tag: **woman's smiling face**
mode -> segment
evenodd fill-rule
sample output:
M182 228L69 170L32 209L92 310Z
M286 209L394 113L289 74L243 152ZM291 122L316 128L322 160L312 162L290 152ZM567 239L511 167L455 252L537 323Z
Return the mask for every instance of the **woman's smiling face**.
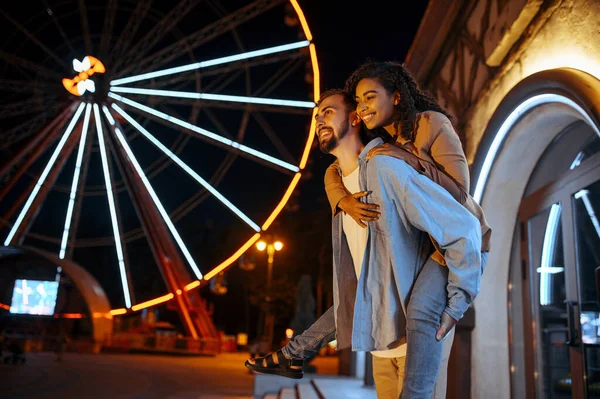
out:
M357 112L369 130L371 129L393 125L394 121L395 105L399 100L399 94L388 93L382 85L376 79L368 78L364 78L357 84L355 92L355 99L357 102Z

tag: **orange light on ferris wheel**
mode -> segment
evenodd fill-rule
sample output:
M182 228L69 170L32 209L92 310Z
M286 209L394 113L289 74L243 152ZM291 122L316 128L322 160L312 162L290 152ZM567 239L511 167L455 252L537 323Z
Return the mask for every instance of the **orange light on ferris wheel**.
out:
M102 62L96 58L88 55L89 56L84 57L82 61L75 59L73 61L73 69L80 74L76 75L73 79L63 78L62 82L65 89L75 96L82 96L86 91L95 92L95 83L89 78L96 73L105 73L106 69Z

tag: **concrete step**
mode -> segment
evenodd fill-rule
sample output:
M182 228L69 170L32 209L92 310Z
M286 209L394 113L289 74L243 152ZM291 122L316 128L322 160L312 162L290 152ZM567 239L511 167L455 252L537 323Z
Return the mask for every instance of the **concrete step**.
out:
M313 384L311 383L300 383L296 385L298 399L322 399L318 394Z
M279 399L297 399L296 396L296 392L295 388L282 388L279 393Z
M338 378L330 378L316 377L311 380L311 382L320 398L329 399L343 398L346 399L377 399L377 395L375 391L374 387L367 387L361 379L340 377Z
M261 374L256 373L254 378L254 382L253 397L256 399L264 398L262 397L266 394L278 394L281 388L292 388L301 381L307 381L305 376L302 380L288 378L275 375Z
M290 390L293 392L293 396L286 396L295 399L378 399L374 387L365 387L362 379L343 376L311 374L305 374L303 379L297 380L273 375L259 374L255 374L254 389L254 399L282 399L282 391L287 395Z

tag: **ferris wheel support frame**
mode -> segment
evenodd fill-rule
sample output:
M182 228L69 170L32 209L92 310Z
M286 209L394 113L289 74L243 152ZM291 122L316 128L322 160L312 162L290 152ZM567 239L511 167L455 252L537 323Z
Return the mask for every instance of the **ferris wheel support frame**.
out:
M9 181L4 185L0 191L0 198L4 198L8 193L25 173L47 148L51 142L55 140L66 122L71 115L71 113L63 115L63 119L49 131L45 127L40 133L40 137L32 140L14 157L3 166L1 176L12 166L29 152L30 152L29 158L22 164L19 167L11 177ZM5 213L4 217L11 217L14 211ZM23 199L17 203L21 204L25 199ZM21 195L25 196L27 191ZM40 143L40 139L44 138Z
M278 5L285 3L288 0L256 0L250 4L232 12L215 22L206 26L200 30L181 39L150 56L145 55L155 43L152 35L156 36L159 33L164 34L165 30L168 26L162 26L163 21L168 25L167 21L163 20L157 26L155 31L151 31L147 36L149 40L140 40L138 45L131 50L132 58L128 60L128 65L122 69L120 66L115 67L119 70L117 77L138 74L140 70L149 69L155 69L170 62L226 32L230 31L238 26Z
M41 149L45 149L47 144L55 137L75 110L76 101L67 107L48 123L24 145L14 154L14 156L0 167L0 177L4 176L4 174L24 157L28 153L32 151L34 147L43 140L42 144L38 146L37 151ZM32 162L38 158L36 157Z
M156 261L163 278L173 294L176 301L175 308L180 314L183 320L189 319L194 328L188 328L190 335L195 336L190 332L194 330L203 338L219 338L218 332L207 310L206 305L197 291L188 290L185 282L193 280L190 273L185 264L168 231L164 221L159 214L155 204L152 200L147 189L142 182L141 177L133 170L130 161L128 167L129 179L126 184L139 215L140 208L144 210L144 216L150 218L146 223L145 231L155 244L151 244ZM119 122L113 118L114 124L110 121L112 131L111 140L111 148L114 152L119 147L119 153L115 155L120 159L120 163L123 165L128 156L123 147L118 145L116 129L121 128ZM151 209L152 215L145 215ZM138 187L134 191L134 185ZM137 195L138 199L133 198Z
M145 118L180 127L175 129L192 137L202 137L229 150L227 160L242 156L294 177L281 200L261 227L253 222L249 225L257 232L232 255L204 276L197 267L173 223L179 215L168 214L149 181L154 175L142 169L130 147L124 135L112 122L112 110L104 115L112 127L106 136L114 162L121 160L125 165L121 174L125 183L128 172L132 178L124 188L128 191L142 225L141 229L154 244L151 248L170 293L135 305L128 301L126 309L112 309L110 315L124 314L162 303L180 312L188 312L181 320L189 324L188 330L205 337L218 337L218 333L197 287L204 285L216 275L234 263L268 228L283 208L297 184L305 166L314 136L314 103L264 98L306 61L301 59L310 54L313 72L312 82L314 101L318 100L319 76L315 47L303 13L296 0L290 0L306 37L303 41L196 62L192 50L287 0L252 0L252 4L228 14L223 6L208 2L218 15L217 21L187 36L175 35L178 41L151 55L147 54L201 0L181 0L169 14L158 20L135 46L128 45L135 35L121 35L109 56L116 71L107 96L131 107L134 102L114 94L118 92L140 95L160 96L169 100L162 103L192 102L193 108L187 122L170 114L151 112ZM19 126L6 132L21 140L27 138L29 132L38 132L26 149L18 149L25 155L30 151L29 158L14 157L10 166L1 165L3 174L10 173L9 191L15 184L14 173L22 177L53 140L39 133L46 115L56 115L58 109L47 105L37 84L49 84L42 77L60 78L55 70L0 50L0 58L19 67L23 81L5 81L17 92L34 91L34 99L13 103L0 118L28 113L44 112L44 120L29 119L29 126ZM74 129L78 118L73 118L46 167L38 176L37 183L29 187L31 194L23 206L26 196L17 201L22 210L13 225L6 242L16 239L21 242L25 237L46 240L45 236L28 232L41 206L73 151L78 137L86 137L81 128ZM309 136L299 164L275 134L268 122L260 116L260 111L309 114L313 107ZM89 162L92 143L82 138L77 158L59 257L72 257L84 191L77 182L85 179L87 163L81 163L81 154L85 153L85 161ZM121 220L117 203L114 199L115 186L112 182L106 148L102 148L102 159L114 237L103 238L108 243L115 242L123 287L126 293L133 286L126 257ZM280 153L278 158L246 146L241 141L250 113ZM244 110L242 132L235 141L203 105L210 102L212 107ZM115 22L118 0L108 0L99 44L93 44L103 60ZM287 63L251 92L248 67L289 59ZM80 22L87 54L93 54L92 38L85 0L78 0ZM151 0L138 3L125 28L127 32L137 32L143 18L151 10ZM232 96L219 94L236 77L246 71L246 96ZM206 87L200 88L200 76L194 69L205 68L204 76L223 73L236 67L243 70L213 80ZM8 18L19 31L52 58L56 59L56 55L20 24ZM219 133L213 133L192 124L196 119L200 106ZM138 81L172 74L179 75L152 83L151 88L123 87L126 81ZM144 70L161 68L189 53L192 64L137 75ZM177 151L162 151L199 182L194 172L177 157ZM74 49L49 8L48 14L73 54ZM189 73L194 72L197 93L186 91ZM49 124L42 129L54 136L65 126L63 121L55 130ZM180 81L186 82L186 86L174 87L170 90L159 90L168 82L173 84ZM88 95L74 102L82 101L97 108L99 103ZM216 190L207 190L230 208L228 201L224 201ZM147 106L156 111L157 102L149 98ZM240 51L244 48L237 34L233 32ZM29 71L37 73L37 82L32 81ZM161 149L149 133L145 136ZM97 115L93 117L100 125L104 122ZM66 192L66 187L58 186L57 191ZM140 217L152 209L153 215ZM137 76L122 78L128 72ZM197 279L190 279L192 269ZM11 144L8 140L4 144L5 149ZM7 219L0 221L10 227ZM107 94L102 89L99 98ZM142 198L136 201L135 194Z
M182 0L174 6L168 14L157 23L154 26L137 44L127 51L127 55L131 53L132 57L122 58L116 59L114 66L115 70L120 70L123 62L134 63L138 62L140 58L147 54L166 34L179 24L179 22L202 0Z
M112 133L107 140L117 164L122 171L122 177L129 193L143 228L148 238L148 242L160 271L169 290L174 296L177 311L182 320L187 333L193 338L199 338L197 326L190 312L191 305L188 297L184 293L183 287L178 276L181 272L177 273L174 269L184 269L183 263L180 256L171 239L166 227L146 189L127 154L122 146L118 145L116 129L120 129L117 120L110 128Z
M107 64L114 65L114 60L120 60L130 46L130 42L135 36L140 26L146 15L152 6L152 0L147 0L143 1L138 1L136 7L129 18L125 27L119 37L116 43L112 48L107 61Z

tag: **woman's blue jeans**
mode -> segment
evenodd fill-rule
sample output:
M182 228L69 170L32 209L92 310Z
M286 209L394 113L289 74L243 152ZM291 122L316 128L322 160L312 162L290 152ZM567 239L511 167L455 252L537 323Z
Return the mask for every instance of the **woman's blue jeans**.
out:
M406 318L407 350L402 399L431 398L434 390L442 360L444 346L451 346L451 342L437 341L436 334L440 326L442 313L446 307L447 299L448 268L437 263L430 258L424 265L415 282L408 305ZM308 359L314 357L323 346L335 339L336 333L334 314L332 306L308 329L288 343L282 350L285 357L291 359ZM482 269L487 262L488 253L482 253ZM445 390L438 387L436 391L436 397L439 390L445 395ZM447 364L445 363L443 373L445 378Z

